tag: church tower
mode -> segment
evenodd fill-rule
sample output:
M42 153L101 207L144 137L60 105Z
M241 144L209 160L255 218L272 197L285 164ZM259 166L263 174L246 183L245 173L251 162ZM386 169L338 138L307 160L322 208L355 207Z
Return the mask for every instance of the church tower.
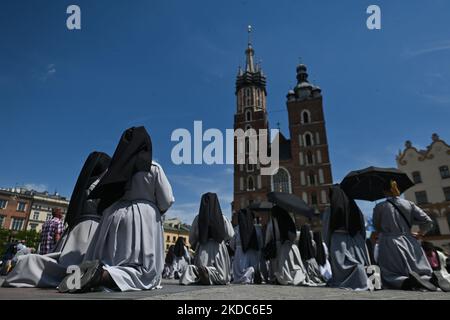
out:
M258 135L260 129L269 129L268 118L266 108L266 78L259 64L255 63L255 53L251 43L251 27L249 27L249 35L247 47L245 51L246 61L244 70L240 66L237 74L235 91L236 99L236 112L234 118L234 129L241 129L245 131L249 129L254 129ZM237 140L235 137L234 172L234 195L232 207L233 214L242 208L246 207L253 202L257 202L265 200L267 192L271 191L267 189L268 181L267 176L260 176L260 164L249 164L247 144L246 145L246 164L237 164ZM268 139L268 137L262 137Z
M297 65L297 84L294 89L289 91L287 95L287 105L291 145L291 151L294 181L292 182L293 193L298 195L309 205L315 208L317 213L322 212L329 203L329 194L328 190L332 183L332 177L323 107L322 93L320 88L309 82L308 78L307 67L303 64Z

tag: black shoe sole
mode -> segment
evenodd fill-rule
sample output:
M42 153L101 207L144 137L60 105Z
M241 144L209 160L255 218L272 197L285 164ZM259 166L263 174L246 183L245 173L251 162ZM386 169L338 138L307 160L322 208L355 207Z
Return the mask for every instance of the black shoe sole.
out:
M423 288L428 290L429 291L437 291L437 287L435 286L430 282L421 278L416 272L411 271L410 273L410 277L413 283L412 286L413 287Z
M432 278L432 284L439 288L443 291L446 292L450 292L450 282L445 279L440 272L434 272Z

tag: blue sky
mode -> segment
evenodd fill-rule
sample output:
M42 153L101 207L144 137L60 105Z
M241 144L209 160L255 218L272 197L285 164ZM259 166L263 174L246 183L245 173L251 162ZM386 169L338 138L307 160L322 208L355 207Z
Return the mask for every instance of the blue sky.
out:
M295 85L295 68L300 58L308 66L310 78L323 89L326 120L334 181L339 182L348 171L371 165L395 167L395 155L408 138L417 146L424 147L430 142L432 133L437 131L444 140L450 141L450 26L448 18L450 1L306 1L278 1L136 0L132 1L78 0L42 0L38 1L6 0L0 4L0 106L2 123L0 127L0 186L28 185L69 196L85 158L93 149L112 153L123 130L134 125L145 125L152 137L155 157L163 166L173 186L176 202L169 215L183 217L188 223L197 212L201 193L208 191L218 192L224 213L229 214L232 197L232 166L176 166L171 163L170 152L175 143L170 141L171 132L177 128L193 129L193 120L202 120L204 128L232 128L235 109L234 83L238 65L243 65L248 23L253 26L253 44L268 79L268 108L271 125L280 122L282 131L287 134L287 117L285 101L286 92ZM382 9L382 30L370 32L366 27L366 7L377 3ZM71 4L80 5L82 14L82 31L69 31L66 27L66 7ZM362 207L368 214L372 205L364 203Z

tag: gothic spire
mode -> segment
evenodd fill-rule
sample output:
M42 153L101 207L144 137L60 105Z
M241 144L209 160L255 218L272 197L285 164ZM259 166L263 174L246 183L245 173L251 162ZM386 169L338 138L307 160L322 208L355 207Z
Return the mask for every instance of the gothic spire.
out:
M251 44L251 36L252 28L250 24L248 27L248 45L246 51L245 50L246 56L246 71L249 72L255 72L254 61L254 51Z

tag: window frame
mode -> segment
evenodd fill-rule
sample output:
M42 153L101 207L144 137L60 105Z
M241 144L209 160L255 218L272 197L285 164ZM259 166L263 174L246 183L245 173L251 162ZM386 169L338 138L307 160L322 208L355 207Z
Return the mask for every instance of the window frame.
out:
M27 203L22 201L18 201L17 204L16 211L19 212L26 212L27 204ZM20 208L23 203L23 210L20 210Z
M442 165L444 166L440 166L439 169L440 175L442 179L449 179L450 177L450 171L448 166L446 165ZM443 174L445 171L445 175Z
M413 171L411 174L413 179L412 179L414 183L414 184L423 183L423 181L420 171ZM418 178L417 180L416 182L416 178Z
M429 204L428 196L426 192L426 191L422 190L424 191L416 191L415 193L416 203L419 205L424 205ZM424 196L425 201L420 201L418 194L419 195Z

